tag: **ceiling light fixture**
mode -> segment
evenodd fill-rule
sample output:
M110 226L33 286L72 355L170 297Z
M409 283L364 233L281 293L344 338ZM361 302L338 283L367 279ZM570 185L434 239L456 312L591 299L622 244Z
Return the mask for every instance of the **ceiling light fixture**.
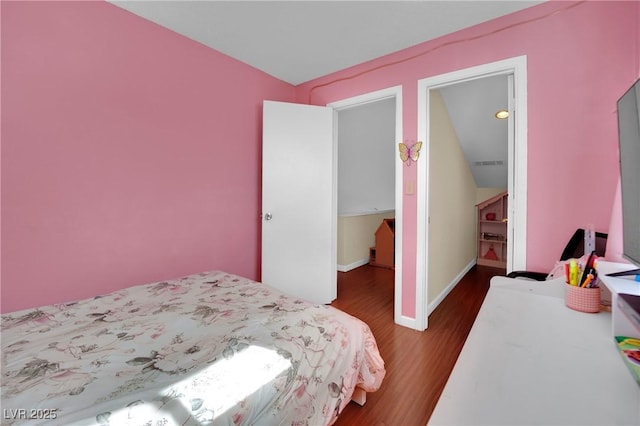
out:
M505 119L509 116L509 112L506 110L500 110L495 113L495 117L498 119Z

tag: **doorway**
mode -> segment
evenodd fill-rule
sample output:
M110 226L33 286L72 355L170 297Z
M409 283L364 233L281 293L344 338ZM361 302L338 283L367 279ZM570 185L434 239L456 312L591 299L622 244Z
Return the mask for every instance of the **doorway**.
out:
M416 281L416 298L417 328L423 330L428 327L428 316L464 274L464 268L457 277L446 286L429 292L429 273L430 251L440 249L439 247L430 247L429 241L430 215L430 164L432 156L432 144L437 142L432 140L430 120L432 92L445 87L493 76L506 76L509 82L508 91L508 107L510 114L508 129L507 158L508 221L507 236L508 241L507 272L516 269L524 269L526 261L526 100L526 57L522 56L425 79L418 81L418 138L425 141L427 161L418 171L418 237Z
M391 210L395 210L395 248L394 295L394 322L399 323L402 296L401 292L402 284L402 254L400 249L402 245L402 171L396 159L397 142L402 140L402 86L397 86L331 103L326 106L334 108L334 132L340 152L340 115L362 108L368 108L374 106L390 105L393 111L395 128L389 141L380 142L388 145L374 148L386 152L376 154L372 152L368 153L366 147L360 147L342 154L337 160L339 171L341 167L348 169L355 156L366 158L371 155L390 156L395 160L388 165L390 169L386 175L391 174L391 182L378 183L386 188L382 191L388 194L393 193L394 199L391 208L387 209L388 202L373 199L364 201L363 207L347 206L343 209L346 216L350 214L368 213L369 218L363 222L379 217L374 210L382 205L383 215ZM342 179L361 179L367 176L350 177L338 172L338 188ZM351 263L350 267L360 266L368 262L359 259L356 263ZM367 126L367 122L360 122L360 126Z

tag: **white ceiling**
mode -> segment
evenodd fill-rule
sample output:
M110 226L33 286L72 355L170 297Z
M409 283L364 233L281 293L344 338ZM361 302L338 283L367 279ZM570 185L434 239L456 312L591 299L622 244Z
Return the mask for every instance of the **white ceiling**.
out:
M486 1L482 0L432 1L229 1L157 1L149 0L119 1L115 0L113 4L237 59L280 79L295 85L420 43L504 15L541 3L541 1Z
M468 0L428 1L308 1L214 1L158 0L112 1L113 4L230 56L291 84L296 85L482 22L542 3L537 1L504 0L500 1ZM506 107L506 77L484 79L440 89L477 183L481 187L506 187L506 121L496 121L493 115L497 109ZM485 164L496 160L505 160L504 166Z

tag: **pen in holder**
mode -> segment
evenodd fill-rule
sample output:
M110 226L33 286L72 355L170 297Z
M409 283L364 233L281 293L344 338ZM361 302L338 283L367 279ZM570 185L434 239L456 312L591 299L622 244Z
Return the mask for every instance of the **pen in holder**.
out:
M566 284L565 285L565 302L566 306L572 309L583 312L596 313L600 311L601 299L601 293L600 288L597 283L597 257L594 250L589 255L585 255L586 259L570 259L566 262L565 267Z

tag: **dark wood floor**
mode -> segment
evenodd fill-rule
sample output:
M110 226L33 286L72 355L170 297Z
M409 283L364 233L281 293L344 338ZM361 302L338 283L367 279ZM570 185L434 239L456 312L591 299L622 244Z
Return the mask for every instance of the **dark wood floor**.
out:
M490 278L496 275L504 275L504 270L480 266L475 266L456 286L429 317L427 331L421 332L396 325L393 320L394 279L392 270L367 265L345 273L338 272L338 298L332 305L361 319L369 325L377 340L380 352L385 361L386 375L379 391L367 394L367 403L363 408L352 402L343 410L335 425L417 425L424 426L432 413L488 290Z

